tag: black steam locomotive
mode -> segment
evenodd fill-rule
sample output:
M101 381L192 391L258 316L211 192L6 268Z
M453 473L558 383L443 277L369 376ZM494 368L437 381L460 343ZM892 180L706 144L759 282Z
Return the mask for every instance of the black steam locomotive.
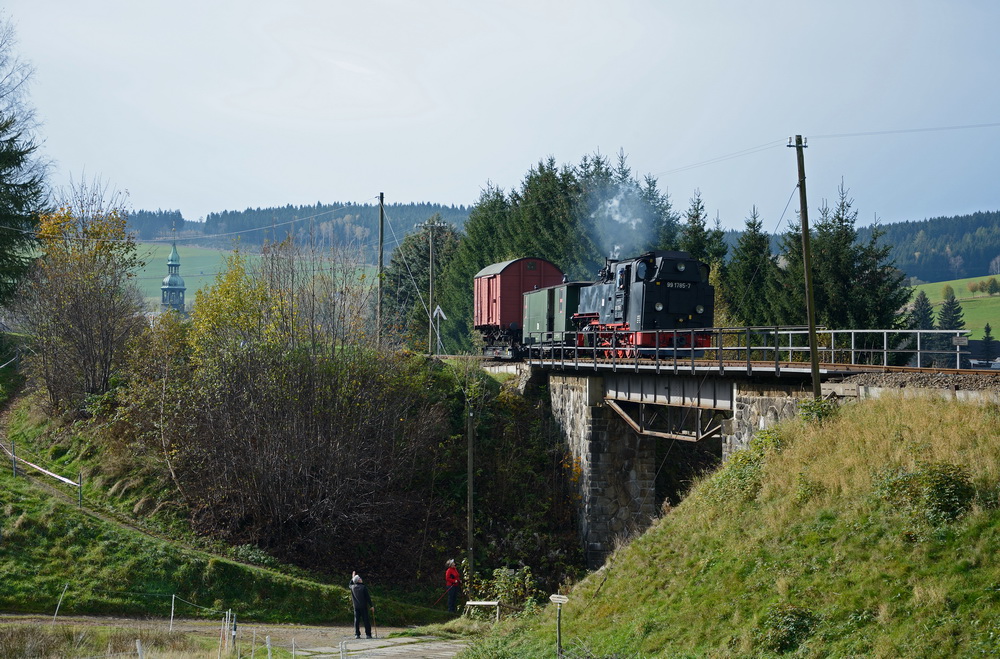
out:
M579 353L623 357L702 349L710 345L711 334L694 330L713 327L714 319L714 288L709 282L709 266L684 252L670 251L652 251L631 259L606 261L595 282L567 282L557 267L543 259L519 259L486 267L475 278L475 325L485 340L484 355L513 360L529 354L544 354L556 348L575 348ZM519 312L514 305L514 297L521 297Z

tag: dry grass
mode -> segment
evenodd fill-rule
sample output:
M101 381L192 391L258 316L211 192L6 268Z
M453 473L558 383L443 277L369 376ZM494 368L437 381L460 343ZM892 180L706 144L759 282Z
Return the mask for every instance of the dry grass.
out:
M787 425L782 432L796 436L792 448L775 457L768 465L769 478L765 480L763 498L790 496L796 483L794 478L781 478L781 474L798 474L826 492L818 498L820 504L828 504L848 494L870 490L874 476L888 467L914 468L920 463L943 461L967 467L975 483L1000 482L1000 412L992 407L961 404L937 398L910 400L888 397L853 406L838 418L828 421L826 426L799 423Z
M689 497L640 537L615 551L605 568L573 587L563 613L578 640L590 649L590 656L773 656L774 648L795 647L794 656L1000 656L1000 570L994 558L1000 551L1000 409L937 399L888 398L849 404L821 424L795 420L783 424L757 446L698 483ZM967 476L974 488L961 489L964 505L939 516L918 515L895 495L913 495L912 482L944 491ZM515 630L494 641L512 656L538 656L554 635L554 612L548 611L528 629ZM890 480L887 475L942 476L939 480Z
M217 651L211 652L185 634L140 627L129 629L109 627L69 626L52 626L33 623L0 625L0 656L45 659L104 656L136 652L136 640L140 641L143 648L161 658L186 659L199 659L217 656Z

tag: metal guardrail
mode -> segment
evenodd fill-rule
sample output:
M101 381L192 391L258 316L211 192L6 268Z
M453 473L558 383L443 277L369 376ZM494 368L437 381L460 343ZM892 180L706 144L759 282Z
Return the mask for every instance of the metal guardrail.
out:
M804 327L733 327L615 333L605 332L530 332L525 335L528 363L559 363L562 367L598 366L654 366L657 373L663 368L692 371L718 363L720 370L735 368L735 362L744 363L749 374L759 362L773 363L776 374L787 363L809 363L808 330ZM817 329L819 360L822 364L878 367L901 366L961 368L963 359L968 359L968 332L963 330L832 330Z

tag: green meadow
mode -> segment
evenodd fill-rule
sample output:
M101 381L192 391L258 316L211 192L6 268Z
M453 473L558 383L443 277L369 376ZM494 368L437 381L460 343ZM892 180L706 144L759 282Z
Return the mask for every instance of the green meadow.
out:
M178 251L180 258L180 273L187 287L186 298L188 303L193 302L195 291L210 285L214 282L216 275L224 269L226 257L232 252L224 250L204 248L179 244ZM158 309L160 300L160 288L163 279L167 274L167 259L171 250L171 245L167 243L138 243L139 254L146 264L137 274L137 283L148 302Z
M943 299L942 291L947 284L951 286L962 306L966 327L971 333L971 339L981 339L987 322L995 332L1000 325L1000 296L990 296L984 293L968 291L968 283L989 279L989 275L919 285L914 287L914 294L921 289L925 292L933 305L939 306ZM224 269L226 257L232 252L225 250L198 247L180 244L178 250L180 257L180 273L187 287L186 297L189 304L194 301L195 291L213 284L216 275ZM165 243L139 243L139 252L146 264L138 273L137 280L145 298L153 308L159 309L161 280L167 275L167 259L172 245Z
M989 275L919 285L914 288L914 296L919 291L924 291L933 305L937 308L943 300L943 290L946 285L950 285L962 307L966 329L970 331L972 339L977 340L982 338L985 325L990 324L994 337L1000 327L1000 296L990 296L985 293L976 292L972 293L967 286L969 282L977 282L989 279Z

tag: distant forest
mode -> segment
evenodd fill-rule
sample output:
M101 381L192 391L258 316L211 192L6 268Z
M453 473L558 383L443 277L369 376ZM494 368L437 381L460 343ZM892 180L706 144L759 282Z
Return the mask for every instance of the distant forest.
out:
M378 236L378 204L336 203L301 206L288 205L280 208L259 208L208 214L204 222L186 221L179 211L135 211L129 217L130 226L140 240L150 240L170 237L175 229L179 238L198 238L198 246L228 249L236 245L256 248L267 242L281 241L290 236L299 241L310 241L325 248L348 247L360 250L366 259L375 262ZM389 255L398 243L418 225L436 215L443 221L460 229L468 218L469 207L427 203L385 204L386 223L384 232L385 256Z
M891 245L890 257L896 267L917 283L943 281L961 278L1000 274L1000 210L960 216L945 217L878 225L883 234L879 243ZM724 239L731 252L741 236L741 231L730 230L725 233ZM871 239L872 226L858 227L858 240L863 243ZM771 235L771 252L778 254L781 234Z
M953 217L944 217L882 225L883 236L880 241L893 246L890 257L898 268L909 276L924 282L932 282L991 274L1000 274L1000 210ZM863 241L870 239L872 227L859 228L859 239Z
M324 247L345 246L360 249L366 258L374 263L378 228L378 205L348 202L222 212L209 214L204 223L184 220L179 211L136 211L129 218L130 225L141 241L169 237L175 229L179 237L198 238L198 245L228 249L237 243L246 247L259 247L266 241L281 240L290 235L299 240L310 239ZM882 225L882 243L892 245L891 258L899 269L918 281L931 282L1000 273L1000 211L987 211L962 216L944 217ZM426 203L386 204L385 257L418 225L436 214L445 222L461 230L469 215L470 207ZM728 231L725 239L732 249L742 232ZM868 241L872 227L858 227L859 241ZM772 251L777 252L778 235L772 238Z

